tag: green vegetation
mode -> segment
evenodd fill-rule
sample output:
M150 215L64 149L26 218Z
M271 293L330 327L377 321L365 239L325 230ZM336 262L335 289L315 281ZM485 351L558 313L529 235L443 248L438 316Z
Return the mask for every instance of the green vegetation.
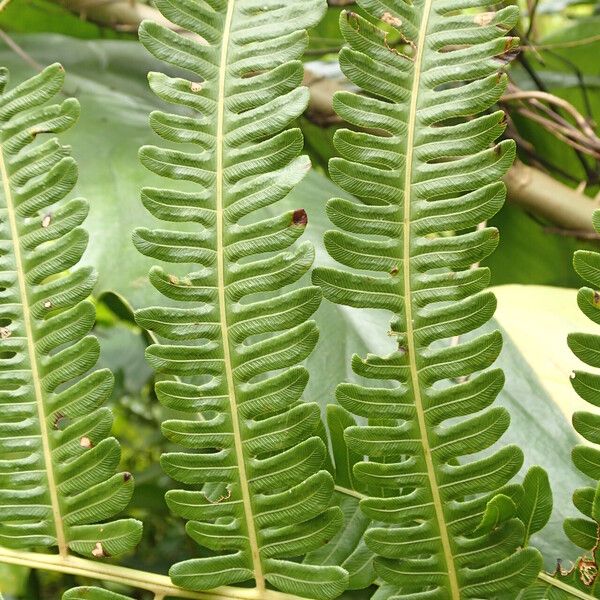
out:
M78 0L4 0L0 5L0 177L0 592L6 600L117 600L181 598L208 600L414 600L599 598L600 464L600 373L578 367L600 368L600 211L600 144L595 119L600 113L598 6L542 0L521 6L476 0L157 0L152 4L121 1L87 7Z

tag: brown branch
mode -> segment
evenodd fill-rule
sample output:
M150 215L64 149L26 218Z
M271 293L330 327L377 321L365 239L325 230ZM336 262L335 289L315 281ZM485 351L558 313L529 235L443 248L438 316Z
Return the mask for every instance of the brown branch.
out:
M43 69L42 65L41 65L26 52L24 51L22 47L15 42L7 33L0 29L0 37L11 50L36 71L42 71Z
M154 7L129 0L51 0L56 4L77 15L81 18L102 26L109 27L119 31L136 32L141 22L146 19L151 20L175 31L186 33L168 20ZM203 38L194 34L195 38L205 43Z
M544 231L552 234L559 235L563 237L567 237L584 240L588 240L595 241L600 240L600 234L594 231L569 230L556 227L544 227Z
M592 224L592 215L599 206L598 202L560 182L538 169L530 167L517 161L504 178L508 191L508 200L514 204L543 218L557 226L562 230L575 231L586 234L594 231Z
M572 116L579 128L589 137L599 141L594 131L585 118L574 106L567 101L553 94L536 91L517 91L505 94L501 99L506 102L513 100L541 100L560 107Z

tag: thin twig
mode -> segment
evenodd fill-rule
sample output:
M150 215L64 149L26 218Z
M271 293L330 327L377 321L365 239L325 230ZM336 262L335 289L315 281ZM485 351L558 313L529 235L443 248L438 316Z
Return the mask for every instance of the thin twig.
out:
M523 51L537 52L552 49L570 48L584 46L600 41L600 34L578 40L545 44L531 44L522 48Z
M502 101L519 100L528 100L535 99L542 100L554 105L558 106L563 109L571 115L582 130L589 136L597 139L595 133L588 122L574 106L567 101L553 94L541 91L518 91L513 93L503 94Z
M600 240L600 234L594 232L590 232L581 230L572 230L564 229L557 227L544 227L544 231L548 233L559 235L563 237L569 237L582 240L591 240L595 241Z
M586 86L583 74L576 64L564 56L551 50L545 50L549 55L560 61L573 71L578 81L589 122L593 122L593 112L588 90Z
M533 1L529 9L529 23L527 31L525 35L525 39L529 40L531 36L533 29L534 29L536 12L539 4L539 0L533 0Z
M43 67L36 61L15 42L7 33L0 29L0 37L6 44L13 51L29 65L36 70L39 71L43 70Z

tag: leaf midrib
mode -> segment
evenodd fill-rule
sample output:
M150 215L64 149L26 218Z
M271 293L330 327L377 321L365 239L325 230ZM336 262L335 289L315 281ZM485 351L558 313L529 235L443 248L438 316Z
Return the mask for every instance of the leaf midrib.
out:
M62 557L68 557L68 549L53 466L51 446L47 428L47 420L33 337L33 331L31 321L31 314L27 292L24 269L20 246L16 214L10 181L4 158L4 150L0 144L0 171L13 247L16 273L19 289L31 375L37 409L45 468L58 549Z
M415 54L411 101L407 123L407 133L404 187L403 246L404 267L403 272L405 318L406 324L406 340L411 382L415 403L415 408L435 513L446 566L452 600L460 600L460 590L450 541L443 511L443 506L431 452L419 379L419 371L416 361L416 347L413 317L411 273L412 261L405 259L411 256L411 230L412 206L411 199L413 172L415 130L416 126L421 74L425 45L425 40L432 8L433 0L425 0Z
M231 31L236 0L228 0L224 26L219 67L219 74L217 104L216 159L216 246L219 312L224 358L224 366L226 377L239 479L250 549L251 551L256 588L261 591L265 591L265 580L262 568L249 487L236 398L227 320L224 249L224 173L225 112L227 68Z

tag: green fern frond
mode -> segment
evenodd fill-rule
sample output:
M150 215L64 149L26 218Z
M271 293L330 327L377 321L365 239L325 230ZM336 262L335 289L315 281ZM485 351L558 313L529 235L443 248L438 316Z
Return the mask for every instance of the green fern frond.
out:
M151 113L151 127L166 140L189 144L184 151L146 146L139 151L143 164L159 176L187 182L186 191L150 188L142 190L142 203L157 219L194 226L184 231L137 229L133 239L140 252L166 263L192 264L193 271L181 278L156 267L150 273L151 283L177 306L145 308L137 313L138 324L157 333L162 343L151 346L146 357L159 374L179 378L159 382L155 389L163 405L190 414L187 418L164 422L164 436L188 450L164 455L161 462L165 472L188 488L169 492L166 499L173 512L187 519L187 533L213 554L174 565L169 574L178 586L198 590L254 579L258 590L265 591L265 581L286 593L319 598L334 598L346 588L347 574L339 566L315 566L292 561L332 539L342 524L340 508L329 506L334 484L326 467L326 454L318 405L300 401L309 373L299 364L312 350L319 336L314 322L309 320L321 301L318 287L285 290L307 272L313 261L314 249L306 242L287 250L303 233L308 219L303 209L260 220L260 211L285 197L310 167L307 157L299 156L303 143L300 130L285 128L305 110L309 92L300 86L304 72L299 58L307 42L306 28L315 24L325 11L325 0L288 3L277 0L157 0L164 16L203 40L181 36L149 21L142 25L139 38L153 55L194 74L192 81L151 72L149 83L160 98L184 107L182 114Z
M591 550L597 547L599 542L598 529L600 522L600 506L596 506L596 490L593 486L575 490L572 500L583 517L565 520L564 527L566 533L573 543L586 550ZM593 286L580 289L577 298L579 308L593 323L600 324L600 254L592 251L577 251L574 256L574 267L578 274ZM594 368L600 367L600 335L573 332L568 338L569 347L576 356L586 364ZM588 445L577 445L572 452L572 460L577 469L594 481L600 481L600 448ZM593 406L599 407L600 374L577 370L571 376L571 382L578 395ZM600 444L599 426L600 422L600 414L584 411L578 411L573 414L572 422L575 429L584 439L595 445ZM600 211L594 212L593 223L596 230L600 232Z
M74 588L64 593L61 600L133 600L132 598L120 594L95 587L77 587L79 588Z
M99 345L95 337L88 335L95 321L95 306L87 299L96 279L89 268L73 269L86 249L87 233L80 227L88 212L88 203L81 198L64 201L77 180L77 167L68 147L61 145L55 136L41 142L42 134L57 133L69 128L79 117L79 105L75 99L65 99L59 106L45 103L61 90L64 78L62 66L55 64L11 90L5 90L8 77L7 70L0 71L0 175L2 179L2 197L0 207L0 320L0 546L17 549L35 546L57 547L63 557L70 551L96 558L123 553L139 542L142 524L133 520L106 521L126 507L133 491L133 479L129 473L114 473L121 457L117 441L109 436L112 420L110 410L100 406L111 394L113 379L108 369L91 372L99 356Z
M368 530L366 542L378 556L374 565L380 578L401 590L397 598L437 600L493 597L528 585L542 565L536 549L517 550L525 535L523 523L506 511L515 489L506 486L523 464L522 450L510 445L481 458L479 454L498 442L510 423L504 408L489 408L504 384L501 370L487 370L499 355L502 342L499 331L451 344L449 340L477 329L491 318L496 306L494 295L484 290L490 278L486 268L468 268L492 253L499 240L494 228L473 229L500 210L506 191L500 179L514 159L514 143L508 140L489 147L504 129L502 111L481 115L499 99L506 85L506 76L498 72L519 42L505 35L518 20L514 5L492 13L487 0L359 0L358 5L372 17L384 21L386 30L351 12L342 15L340 25L347 44L340 54L340 64L347 77L369 95L339 92L333 101L338 115L363 131L339 130L334 140L341 157L330 160L331 178L360 202L332 198L326 209L337 230L325 233L325 245L332 258L355 272L326 268L314 270L313 280L331 301L355 307L386 310L394 314L389 334L396 339L395 348L388 356L353 357L352 368L359 377L376 381L375 387L343 382L335 394L340 405L369 424L347 428L345 439L354 452L369 458L354 465L354 476L366 486L370 497L360 503L366 516L389 525ZM491 500L499 493L506 499Z
M566 592L551 585L540 582L523 591L518 597L518 600L575 600L577 597Z

